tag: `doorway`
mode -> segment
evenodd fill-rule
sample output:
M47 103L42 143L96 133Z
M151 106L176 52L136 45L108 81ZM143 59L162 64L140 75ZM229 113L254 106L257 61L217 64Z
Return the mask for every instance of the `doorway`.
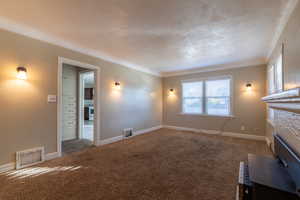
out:
M79 73L79 101L80 101L79 105L80 109L79 110L79 138L85 140L93 141L94 139L94 133L93 135L94 127L94 116L95 112L94 106L95 84L94 72L92 71L84 71Z
M83 150L99 143L99 114L98 110L99 108L98 101L99 97L98 86L100 69L97 67L64 58L59 58L59 77L58 114L58 151L59 155L64 155Z

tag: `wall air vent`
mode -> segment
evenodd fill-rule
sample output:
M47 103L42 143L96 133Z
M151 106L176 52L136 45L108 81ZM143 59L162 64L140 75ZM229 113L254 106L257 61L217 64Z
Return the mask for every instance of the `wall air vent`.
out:
M123 130L123 134L124 138L128 138L132 136L133 136L133 129L132 128L128 128Z
M22 151L16 152L16 169L19 169L34 165L42 162L45 160L44 155L44 147L37 147L39 148L30 149Z

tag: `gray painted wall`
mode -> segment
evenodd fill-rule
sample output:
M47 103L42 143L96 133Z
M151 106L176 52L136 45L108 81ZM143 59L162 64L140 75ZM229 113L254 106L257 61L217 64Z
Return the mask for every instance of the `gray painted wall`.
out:
M47 94L57 94L58 56L64 57L78 61L98 66L101 68L100 98L101 114L101 139L105 139L121 135L123 129L131 127L136 130L154 127L162 124L162 87L161 78L137 71L112 63L43 42L5 31L0 30L0 64L1 68L0 73L0 103L1 107L0 118L0 165L15 161L15 152L39 146L45 146L46 153L56 152L57 142L57 104L53 103L51 104L47 103ZM28 70L28 81L21 81L16 79L16 68L21 65L26 66ZM122 87L121 91L117 92L112 89L114 81L119 81Z
M265 119L266 115L265 104L261 101L261 97L265 96L265 87L266 65L254 66L209 72L194 74L170 77L163 79L164 99L164 106L163 119L164 125L178 126L191 128L213 130L223 130L229 132L250 134L265 136ZM192 115L181 115L181 81L192 79L223 76L230 75L233 79L233 111L234 119L223 117L206 116ZM246 88L245 86L248 82L252 83L253 88L251 93L246 92ZM175 96L170 96L168 95L170 87L171 88L175 89ZM241 126L245 126L245 130L241 130Z

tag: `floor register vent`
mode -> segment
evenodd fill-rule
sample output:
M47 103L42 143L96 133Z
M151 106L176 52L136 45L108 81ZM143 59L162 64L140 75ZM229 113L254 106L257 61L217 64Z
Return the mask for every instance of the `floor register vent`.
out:
M128 129L124 129L123 132L124 138L128 138L132 136L133 136L133 129L131 128L126 128Z
M22 151L16 152L16 169L19 169L31 166L42 162L45 160L44 155L44 147L37 147L39 148L35 148Z

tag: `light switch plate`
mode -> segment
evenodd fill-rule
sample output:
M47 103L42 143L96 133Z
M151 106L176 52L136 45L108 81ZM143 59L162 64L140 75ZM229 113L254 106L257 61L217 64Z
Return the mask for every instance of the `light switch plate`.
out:
M57 101L57 96L55 95L48 95L47 101L49 102L47 103L56 103Z

